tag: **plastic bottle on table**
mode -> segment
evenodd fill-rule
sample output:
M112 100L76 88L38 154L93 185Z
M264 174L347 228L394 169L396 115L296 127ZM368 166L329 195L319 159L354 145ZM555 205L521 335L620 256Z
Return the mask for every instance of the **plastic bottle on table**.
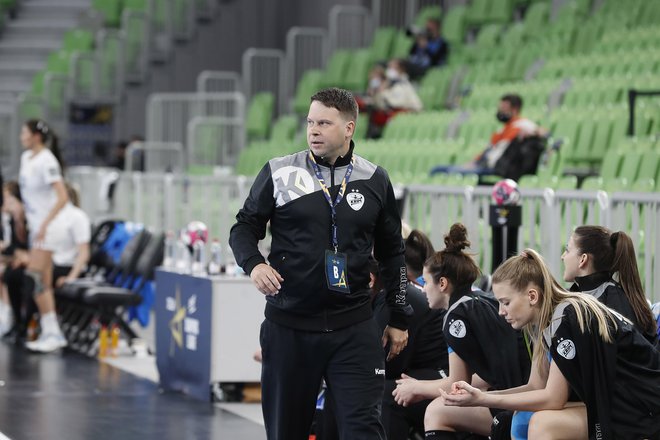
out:
M208 266L208 275L217 275L221 273L222 263L222 258L221 247L220 243L218 239L213 239L211 244L210 251L210 258Z

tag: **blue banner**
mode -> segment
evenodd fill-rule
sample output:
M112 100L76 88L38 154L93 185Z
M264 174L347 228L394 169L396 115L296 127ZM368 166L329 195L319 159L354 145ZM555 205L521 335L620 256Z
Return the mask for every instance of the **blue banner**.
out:
M163 389L179 391L205 401L211 401L210 382L211 355L212 303L212 280L160 270L156 270L156 301L155 305L156 321L156 354L157 366L160 376L160 383Z

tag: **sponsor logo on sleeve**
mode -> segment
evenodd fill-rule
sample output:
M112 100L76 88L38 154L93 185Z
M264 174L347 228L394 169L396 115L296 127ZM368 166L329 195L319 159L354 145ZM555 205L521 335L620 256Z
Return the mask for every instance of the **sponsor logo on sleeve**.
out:
M557 345L556 349L559 355L563 357L568 360L570 360L574 358L576 354L576 350L575 345L570 339L560 339Z
M461 320L457 320L452 320L449 324L449 332L453 337L457 338L461 338L465 337L466 333L466 327L465 323Z

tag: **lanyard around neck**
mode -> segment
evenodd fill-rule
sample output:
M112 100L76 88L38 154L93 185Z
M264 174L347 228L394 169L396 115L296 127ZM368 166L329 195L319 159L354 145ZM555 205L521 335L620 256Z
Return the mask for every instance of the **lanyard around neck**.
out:
M310 150L308 156L316 175L318 181L321 187L322 191L331 210L332 234L332 243L335 254L338 250L337 226L336 221L336 207L342 200L345 194L346 188L352 173L354 165L354 157L352 157L340 186L340 188L334 203L333 203L329 189L324 180L319 166Z

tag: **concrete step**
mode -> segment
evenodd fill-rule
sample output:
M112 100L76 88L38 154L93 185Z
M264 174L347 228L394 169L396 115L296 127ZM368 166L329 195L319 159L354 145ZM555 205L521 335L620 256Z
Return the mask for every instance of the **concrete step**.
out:
M4 32L4 38L10 38L14 37L29 38L38 36L46 38L54 38L61 39L66 31L77 26L77 19L68 19L50 20L41 18L39 19L21 19L8 22Z
M30 90L31 86L31 78L25 78L18 80L6 80L0 79L0 93L4 93L11 92L17 93L26 92Z
M66 19L75 18L87 11L91 6L91 2L56 2L52 1L31 1L21 3L18 13L18 19L45 19L43 18L56 19L64 18Z
M33 73L40 70L44 68L46 64L45 60L41 61L34 60L22 61L10 61L2 59L0 62L0 74L9 73L14 73L14 72L26 74Z

